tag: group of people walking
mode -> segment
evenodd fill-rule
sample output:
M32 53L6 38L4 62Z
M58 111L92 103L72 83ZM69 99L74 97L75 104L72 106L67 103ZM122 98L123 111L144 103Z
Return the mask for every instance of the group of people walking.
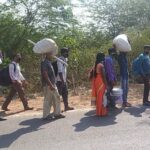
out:
M64 104L64 109L65 111L72 110L75 108L69 106L68 101L68 97L67 78L67 66L66 66L61 63L57 61L57 75L55 74L52 62L53 57L51 52L45 54L45 58L44 59L41 63L41 77L42 85L44 93L43 112L43 119L45 120L61 118L64 118L65 116L61 114L60 103L60 95L62 95L62 97ZM21 55L19 54L15 54L12 61L9 65L9 73L11 80L11 86L10 84L11 89L2 106L2 110L7 111L9 111L8 106L15 95L17 92L23 104L24 108L24 110L32 110L33 108L34 107L29 107L26 95L25 96L24 87L25 87L27 82L26 81L21 72L19 64L21 60ZM69 55L69 49L67 48L62 48L61 51L61 55L60 59L61 59L66 62ZM54 110L52 114L50 116L51 106L53 106ZM2 117L1 120L3 120Z
M64 104L64 110L66 111L75 109L74 108L69 106L68 103L68 97L67 78L67 66L58 61L57 62L57 75L54 71L54 69L51 60L53 58L51 52L48 53L46 53L45 58L41 63L41 69L42 83L44 90L44 96L43 115L43 119L45 120L61 118L64 118L65 116L61 114L60 103L60 96L58 95L62 95L62 97ZM67 62L67 59L69 55L69 49L67 48L62 48L61 51L61 55L60 59L64 61L65 62ZM54 111L52 115L50 115L50 111L52 105L54 107Z
M96 116L107 116L109 107L116 108L115 101L111 95L113 88L117 82L116 69L114 63L114 61L118 62L120 70L120 80L121 86L123 93L122 98L123 102L122 107L131 107L131 105L128 101L128 84L129 76L128 69L127 52L121 52L117 53L115 46L112 48L108 49L108 57L103 52L99 52L96 57L95 65L94 65L90 74L90 78L92 82L92 98L96 103ZM52 53L49 52L45 54L45 59L41 61L41 79L44 92L43 113L43 120L55 119L64 118L65 116L61 114L60 101L60 96L61 94L64 104L64 110L66 111L75 109L69 106L68 101L67 75L67 66L58 61L57 62L57 68L54 68L52 61ZM29 107L27 99L25 95L24 88L26 85L26 81L21 72L19 64L21 60L21 54L17 54L13 56L13 60L9 65L9 73L11 80L11 90L2 106L2 110L9 111L8 106L14 96L17 92L23 104L25 110L32 110L34 107ZM150 101L148 100L150 87L149 83L150 81L150 56L149 58L150 50L150 45L145 45L144 50L140 57L142 57L142 65L139 66L141 71L141 76L143 80L144 84L143 105L150 106ZM60 59L66 62L69 55L69 48L61 48L61 55ZM104 106L104 94L108 95L107 96L108 104ZM50 114L52 105L54 107L53 112L54 113ZM57 72L53 70L57 70Z
M116 70L114 61L118 62L120 71L120 79L121 87L123 92L122 97L123 104L121 105L124 107L131 107L131 105L128 101L128 90L129 74L128 69L127 52L119 52L119 54L118 55L115 46L112 48L108 49L108 53L109 55L105 57L104 53L100 52L97 54L95 64L90 73L90 78L92 82L92 101L96 100L96 115L99 116L106 116L108 113L108 109L109 107L116 108L115 105L115 100L111 95L113 88L116 85L117 81ZM148 100L150 87L150 56L149 58L150 51L150 45L146 45L144 46L144 50L140 56L141 58L142 56L142 62L140 66L139 67L140 71L140 75L143 80L144 84L143 101L143 105L150 106L150 101ZM108 105L104 107L104 94L106 94L107 95Z

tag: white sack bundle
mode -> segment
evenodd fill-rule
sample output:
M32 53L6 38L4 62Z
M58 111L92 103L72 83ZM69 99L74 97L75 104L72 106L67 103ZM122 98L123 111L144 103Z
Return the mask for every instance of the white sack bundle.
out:
M131 46L128 40L127 35L123 34L119 35L118 36L114 38L113 43L116 47L117 50L123 52L127 52L131 51Z
M31 40L28 40L28 42L34 45L33 50L35 53L39 54L43 54L48 52L52 52L53 58L57 59L59 61L63 64L67 66L68 66L68 64L59 58L54 55L57 55L58 51L58 47L56 43L51 39L46 38L42 40L40 40L40 41L36 43Z
M51 39L46 38L44 39L43 39L39 41L36 43L35 44L33 50L35 53L42 54L49 52L52 52L54 56L55 55L58 53L58 47L56 43L54 43L56 42Z

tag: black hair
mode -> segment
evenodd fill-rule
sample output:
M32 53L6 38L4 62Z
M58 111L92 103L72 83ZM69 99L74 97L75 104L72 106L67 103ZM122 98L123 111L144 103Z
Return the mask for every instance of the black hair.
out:
M114 48L109 48L108 50L108 54L111 55L112 53L116 53L116 49Z
M102 63L103 62L105 58L105 54L103 52L99 52L96 57L95 65L93 75L95 78L97 75L96 70L97 64Z
M69 52L69 48L65 47L61 48L60 52L61 50L61 54L66 53L64 52Z
M12 61L14 58L15 60L15 57L19 55L20 56L22 55L19 53L13 53L11 56Z

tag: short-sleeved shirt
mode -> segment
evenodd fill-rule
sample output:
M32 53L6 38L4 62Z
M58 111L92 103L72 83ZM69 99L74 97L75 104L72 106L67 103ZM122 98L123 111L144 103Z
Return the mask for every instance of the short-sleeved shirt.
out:
M54 86L56 84L55 75L53 67L51 63L52 62L47 59L46 59L42 61L41 64L41 74L42 86L45 86L49 84L47 82L43 75L43 73L45 70L48 74L49 79Z
M105 67L106 77L109 82L112 81L116 81L116 75L114 66L113 59L111 56L106 56L108 57L105 57L104 65Z
M67 66L58 61L57 60L58 72L57 81L61 81L59 74L60 73L62 73L63 78L64 82L66 82L67 74ZM60 57L59 58L65 62L67 62L67 59L62 56Z
M128 79L128 63L127 59L126 54L122 53L120 53L118 57L118 61L120 68L120 74L121 78L126 79Z

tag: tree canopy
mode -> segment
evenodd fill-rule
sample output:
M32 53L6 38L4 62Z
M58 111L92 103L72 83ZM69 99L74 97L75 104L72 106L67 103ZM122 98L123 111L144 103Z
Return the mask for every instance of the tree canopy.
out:
M22 65L23 71L27 78L31 83L30 88L31 90L35 89L36 90L40 84L40 73L39 69L41 57L32 53L32 46L27 41L28 38L36 42L45 37L51 38L56 41L59 47L69 47L71 50L69 61L69 73L68 75L72 85L72 78L74 78L76 84L81 84L85 81L87 81L87 71L94 63L96 53L101 50L107 53L107 49L112 46L112 41L115 36L121 33L125 33L129 36L133 50L129 58L130 62L139 54L144 44L150 44L150 30L149 26L150 22L150 9L149 0L101 0L78 0L82 6L77 9L86 8L87 12L83 12L84 19L78 21L74 11L74 7L79 7L73 5L72 0L6 0L6 2L0 4L0 49L5 52L6 56L5 58L7 63L9 62L7 57L11 55L15 51L22 53L24 57Z

